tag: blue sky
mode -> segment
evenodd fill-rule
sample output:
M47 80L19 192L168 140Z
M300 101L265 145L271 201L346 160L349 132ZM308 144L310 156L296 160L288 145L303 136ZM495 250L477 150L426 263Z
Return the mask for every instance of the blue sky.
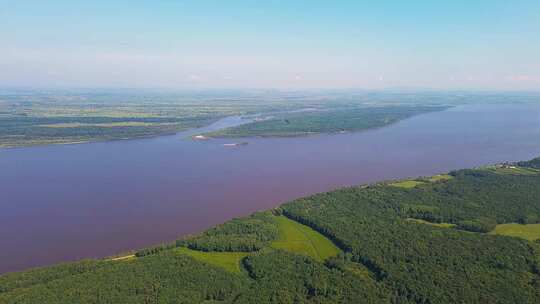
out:
M255 88L364 88L407 87L505 89L540 89L540 1L536 0L396 1L269 1L171 1L0 1L0 86L102 87Z

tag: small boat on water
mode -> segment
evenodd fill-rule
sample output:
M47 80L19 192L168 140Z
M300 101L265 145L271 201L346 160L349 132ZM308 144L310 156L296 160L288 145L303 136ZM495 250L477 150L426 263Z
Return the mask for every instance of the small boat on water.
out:
M236 147L248 145L248 142L243 142L239 143L229 143L223 144L223 146L228 147Z
M206 136L202 135L196 135L191 137L193 138L191 139L198 140L209 140L210 138Z

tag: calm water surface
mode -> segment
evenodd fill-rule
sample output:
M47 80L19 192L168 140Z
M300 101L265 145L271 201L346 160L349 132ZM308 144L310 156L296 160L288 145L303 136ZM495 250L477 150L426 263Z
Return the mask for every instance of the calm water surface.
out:
M21 270L29 267L88 257L100 257L173 239L181 235L197 232L236 216L246 215L256 210L272 208L283 202L312 193L330 190L338 187L388 179L439 173L454 169L507 161L528 159L540 155L540 105L459 106L446 111L421 115L384 128L365 132L297 138L246 139L250 145L235 148L222 146L232 140L193 141L185 138L200 131L187 132L151 139L0 150L0 272ZM237 124L241 119L233 117L219 122L210 129Z

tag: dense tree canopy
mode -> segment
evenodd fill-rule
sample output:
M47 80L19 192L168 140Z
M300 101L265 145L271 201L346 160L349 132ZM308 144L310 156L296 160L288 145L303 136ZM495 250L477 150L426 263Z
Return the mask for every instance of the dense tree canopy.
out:
M185 242L188 248L205 251L256 251L266 246L268 242L275 239L278 234L278 230L273 220L272 215L268 212L259 212L248 218L242 219L234 219L228 222L210 229L195 237L187 239Z

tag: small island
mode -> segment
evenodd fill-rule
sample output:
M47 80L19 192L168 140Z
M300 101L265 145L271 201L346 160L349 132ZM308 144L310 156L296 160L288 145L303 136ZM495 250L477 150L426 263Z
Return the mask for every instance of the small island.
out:
M232 138L253 137L286 137L305 136L324 133L329 133L340 134L350 132L360 131L382 127L395 123L401 120L425 113L444 110L448 108L444 106L427 106L389 105L385 106L370 107L366 106L346 106L330 108L323 108L316 111L309 111L282 113L271 118L262 120L256 120L252 122L238 126L219 130L207 133L202 135L212 137Z

